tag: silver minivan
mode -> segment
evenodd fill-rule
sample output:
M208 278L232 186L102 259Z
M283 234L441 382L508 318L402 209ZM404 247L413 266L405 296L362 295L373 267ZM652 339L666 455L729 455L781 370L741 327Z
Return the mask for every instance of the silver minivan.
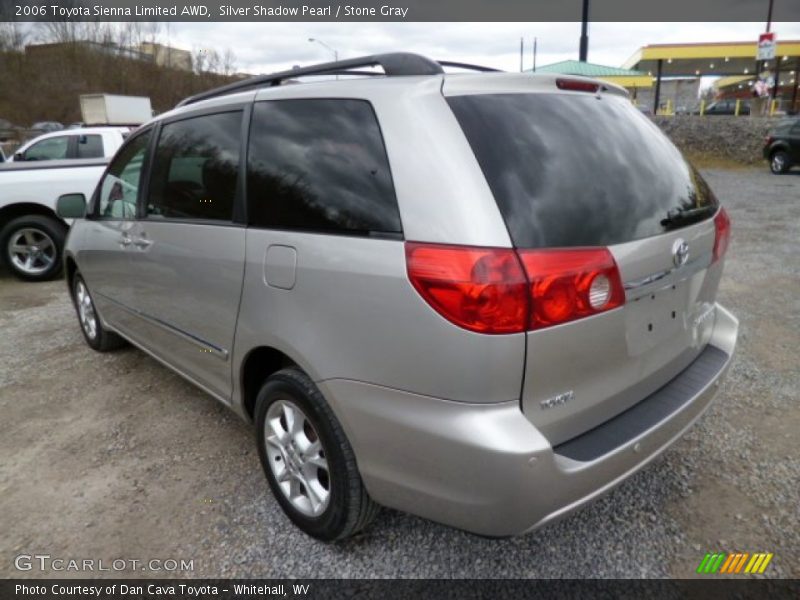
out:
M84 335L91 348L107 352L129 341L251 421L268 484L288 517L306 533L328 541L347 537L368 524L381 504L486 536L509 536L539 527L594 499L654 459L699 418L708 407L734 352L739 322L715 300L729 238L730 221L711 190L668 139L634 107L623 89L595 80L567 76L496 73L410 54L386 54L260 76L195 96L134 132L112 161L91 200L72 194L59 198L60 215L77 219L66 242L65 271Z

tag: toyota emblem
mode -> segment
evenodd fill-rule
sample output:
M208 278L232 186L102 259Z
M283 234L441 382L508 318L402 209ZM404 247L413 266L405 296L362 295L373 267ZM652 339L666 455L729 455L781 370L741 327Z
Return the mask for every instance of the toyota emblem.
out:
M681 267L686 263L689 257L689 246L681 237L675 240L672 247L673 262L676 267Z

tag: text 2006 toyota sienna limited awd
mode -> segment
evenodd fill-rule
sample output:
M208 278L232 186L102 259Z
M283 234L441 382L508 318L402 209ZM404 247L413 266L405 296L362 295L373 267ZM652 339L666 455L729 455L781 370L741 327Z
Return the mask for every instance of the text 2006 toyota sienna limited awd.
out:
M520 534L557 518L617 485L673 443L706 410L735 349L738 321L715 301L731 227L725 211L701 177L656 127L633 106L623 90L595 80L504 73L444 73L443 65L413 54L389 54L300 69L236 83L184 101L131 135L112 161L88 205L84 219L76 219L66 246L66 272L86 341L103 352L127 339L254 423L258 449L273 494L291 520L307 533L327 540L343 538L369 524L381 504L490 537ZM374 76L281 85L285 80L380 65L384 73ZM58 207L65 218L85 215L83 196L63 195Z

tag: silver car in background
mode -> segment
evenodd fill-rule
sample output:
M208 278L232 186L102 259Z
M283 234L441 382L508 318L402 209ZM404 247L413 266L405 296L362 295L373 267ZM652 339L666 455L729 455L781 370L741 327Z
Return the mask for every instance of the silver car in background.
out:
M84 219L77 219L65 246L67 279L88 344L100 352L133 343L255 424L257 446L270 487L287 516L307 533L325 540L340 539L364 528L383 505L487 536L517 535L556 519L608 490L651 461L706 411L735 350L738 321L715 301L730 233L730 220L702 178L627 97L623 89L596 80L548 75L444 72L444 65L414 54L388 54L306 68L243 81L189 99L134 133L114 158L86 210ZM383 74L279 85L287 80L381 66ZM60 214L84 217L84 198L72 194L59 199Z

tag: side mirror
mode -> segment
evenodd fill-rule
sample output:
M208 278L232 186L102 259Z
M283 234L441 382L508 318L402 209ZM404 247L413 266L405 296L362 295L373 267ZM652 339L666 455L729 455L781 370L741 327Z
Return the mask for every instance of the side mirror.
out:
M84 195L79 193L61 195L57 200L56 207L56 213L62 218L66 219L83 218L86 212L86 200Z
M14 160L17 161L24 161L25 159L24 153L22 152L18 152L14 154Z

